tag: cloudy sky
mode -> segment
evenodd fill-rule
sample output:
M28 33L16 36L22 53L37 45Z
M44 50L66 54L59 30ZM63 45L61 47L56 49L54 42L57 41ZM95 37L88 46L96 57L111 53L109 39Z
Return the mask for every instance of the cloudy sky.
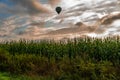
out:
M1 15L8 13L6 14L18 14L27 13L32 14L40 12L49 12L49 10L47 8L43 7L43 5L37 0L0 0L0 7L1 13L0 11Z
M75 5L76 4L78 4L76 3L80 1L78 0L70 0L67 2L64 0L0 0L0 7L1 13L0 11L1 15L8 13L11 14L25 14L23 13L31 14L44 13L48 13L56 9L53 9L57 6L61 6L65 8L64 9L68 8Z
M109 16L113 16L113 19L117 14L118 18L119 18L120 6L120 0L0 0L0 40L13 39L17 39L24 38L28 39L55 38L55 39L62 38L68 38L79 37L83 35L92 36L104 36L114 34L119 34L120 29L119 28L120 25L118 25L119 21L118 22L119 19L117 19L117 21L112 23L106 25L105 23L103 26L104 21L110 19ZM62 10L60 14L58 15L55 10L55 8L58 6L62 7ZM104 19L102 18L107 17L107 19L106 18Z

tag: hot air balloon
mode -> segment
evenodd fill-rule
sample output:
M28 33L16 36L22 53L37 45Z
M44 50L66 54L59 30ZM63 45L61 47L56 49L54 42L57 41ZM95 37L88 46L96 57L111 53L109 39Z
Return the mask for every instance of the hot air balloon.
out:
M56 7L56 11L59 15L62 10L62 8L60 7Z

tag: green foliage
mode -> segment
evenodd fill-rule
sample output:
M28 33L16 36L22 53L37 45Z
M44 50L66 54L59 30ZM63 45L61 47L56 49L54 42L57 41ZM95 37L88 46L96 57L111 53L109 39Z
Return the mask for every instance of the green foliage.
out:
M11 74L24 75L30 76L30 78L35 77L33 76L38 76L38 78L36 79L31 79L34 80L119 80L120 78L120 69L119 71L120 65L120 38L118 37L112 37L114 38L109 37L109 38L102 39L90 38L79 39L69 40L65 42L63 41L57 41L59 42L51 41L44 41L46 40L40 41L29 41L25 40L6 42L1 42L0 45L0 72L7 72ZM30 80L29 77L24 77L22 78L18 78L21 80L21 79L26 80Z

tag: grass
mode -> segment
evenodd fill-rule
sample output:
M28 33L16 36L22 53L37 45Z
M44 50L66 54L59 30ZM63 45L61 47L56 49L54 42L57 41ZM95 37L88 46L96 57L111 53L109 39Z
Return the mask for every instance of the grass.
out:
M0 73L0 80L10 80L9 75L5 73Z
M14 79L17 80L65 80L119 80L120 78L120 37L107 37L109 38L101 39L91 38L77 39L65 41L59 41L59 42L43 40L44 41L33 41L21 40L17 42L18 41L2 42L0 44L0 72L4 72L9 73L13 75L19 75ZM2 80L8 80L6 79L10 77L4 77L7 78ZM2 75L0 75L0 76L4 76Z
M48 77L47 78L38 76L33 77L21 75L13 75L6 73L0 73L0 80L54 80L52 78Z

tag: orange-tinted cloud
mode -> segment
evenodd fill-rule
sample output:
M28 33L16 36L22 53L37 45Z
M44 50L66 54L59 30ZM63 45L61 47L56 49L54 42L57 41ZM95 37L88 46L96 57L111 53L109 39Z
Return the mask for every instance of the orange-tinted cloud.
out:
M49 13L50 11L47 7L43 6L38 0L11 0L18 5L20 5L20 6L25 8L26 9L28 13L32 14L41 13Z
M61 0L49 0L50 4L53 6L57 5Z

